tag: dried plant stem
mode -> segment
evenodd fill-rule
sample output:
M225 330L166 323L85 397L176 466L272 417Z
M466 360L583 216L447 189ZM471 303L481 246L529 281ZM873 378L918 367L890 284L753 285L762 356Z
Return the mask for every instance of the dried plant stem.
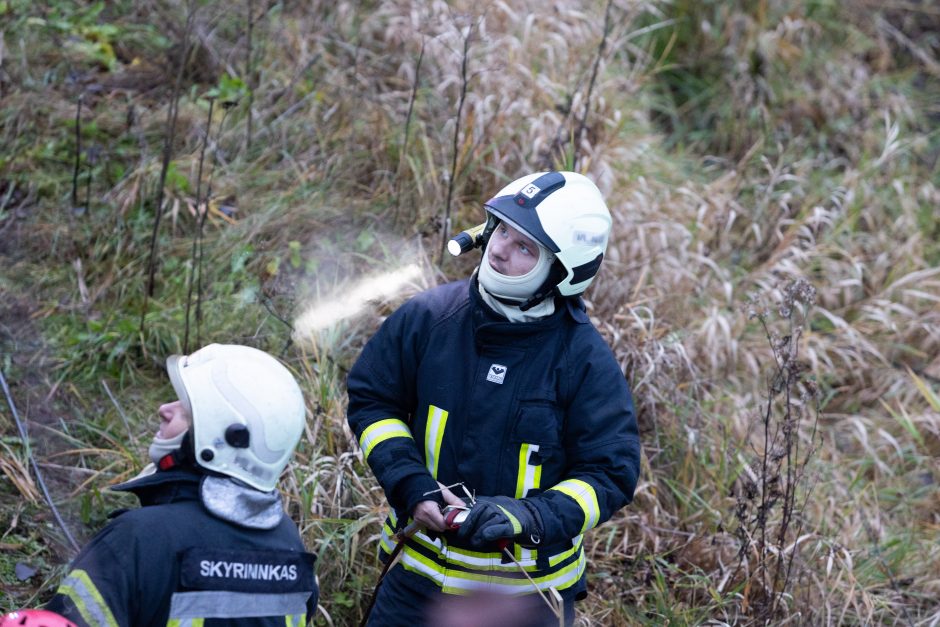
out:
M206 150L211 129L212 117L215 102L214 98L209 100L209 108L207 116L206 127L203 137L197 172L196 203L197 224L193 234L191 258L191 268L189 280L185 317L184 345L184 353L189 354L190 317L195 279L197 273L198 253L201 246L202 230L204 221L203 217L208 211L208 194L204 209L201 194L202 177Z
M608 0L605 10L603 32L594 61L591 75L586 93L583 111L573 138L573 151L571 169L577 171L581 142L586 126L599 67L605 53L611 28L611 14L613 6L613 0Z
M203 289L203 256L204 252L203 241L205 224L209 210L209 205L212 194L212 185L216 162L216 153L213 151L213 157L210 163L212 167L209 174L206 193L205 209L200 216L198 231L199 242L198 249L198 259L196 263L197 290L196 309L196 344L202 346L201 333ZM224 113L218 127L215 145L219 143L224 125L231 108L223 102Z
M187 17L182 39L182 50L179 58L177 72L167 113L166 128L162 163L158 185L154 221L151 235L146 288L139 326L139 333L143 338L145 327L145 322L149 301L154 292L157 245L166 178L170 163L176 128L179 100L181 95L182 79L189 54L190 36L195 19L197 7L195 3L189 2Z
M254 85L253 75L252 56L253 49L254 5L253 0L248 0L247 7L246 59L246 82L248 89L247 124L246 125L246 153L250 152L252 140L252 117Z
M401 150L399 156L396 173L395 189L394 193L395 203L394 219L397 220L401 202L401 187L402 165L407 155L408 143L410 132L410 128L413 117L414 107L420 82L420 72L426 47L426 39L422 37L422 43L416 63L415 70L403 134Z
M80 94L77 100L76 106L75 123L75 140L74 165L72 187L72 195L71 197L73 210L78 206L78 180L80 169L81 141L81 114L84 94Z
M471 21L463 41L463 49L461 61L461 84L453 136L452 159L446 200L444 208L444 217L441 227L442 231L441 244L438 260L438 265L442 264L450 230L451 214L451 204L456 183L459 141L462 118L462 112L465 102L469 81L467 70L468 69L470 49L475 24Z
M78 552L80 547L65 524L49 493L44 480L37 463L32 455L27 431L18 414L13 398L2 371L0 369L0 383L12 414L31 465L32 465L42 492L57 522L62 529L66 537L74 550Z
M755 621L767 622L782 611L781 603L788 592L802 532L802 514L816 481L807 484L806 468L814 454L819 413L818 392L814 382L803 378L807 365L798 359L803 327L794 321L794 311L801 305L808 308L815 303L815 289L806 280L796 280L784 288L784 299L779 309L780 314L789 324L788 334L782 337L769 328L765 312L751 314L759 323L770 345L774 366L769 382L763 411L758 423L762 431L762 448L756 452L760 469L742 481L743 491L738 496L735 512L740 542L739 562L733 577L743 568L753 545L757 565L752 571L759 586L750 592L756 596L747 604ZM812 414L810 446L803 451L800 446L800 428L808 411ZM798 494L804 495L799 503Z

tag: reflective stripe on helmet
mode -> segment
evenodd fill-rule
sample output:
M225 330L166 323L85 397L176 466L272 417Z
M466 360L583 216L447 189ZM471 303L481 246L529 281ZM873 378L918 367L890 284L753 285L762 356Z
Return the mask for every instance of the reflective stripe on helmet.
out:
M57 593L70 598L87 624L104 627L119 627L109 607L85 570L77 569L70 572L66 578L59 586Z
M402 420L391 418L378 421L365 429L360 437L359 443L362 450L366 460L375 446L389 439L399 437L413 439L412 435L406 424Z
M430 404L428 411L428 417L425 435L425 454L427 467L433 477L437 479L439 458L442 440L447 421L448 415L447 411Z
M215 618L234 618L288 616L306 614L306 602L310 596L310 592L298 592L286 594L265 594L229 591L225 590L199 591L177 592L172 595L169 619L179 621L179 625L192 625L191 620Z
M581 533L595 526L598 522L600 518L600 511L595 490L591 485L584 481L576 479L567 479L549 489L559 491L575 500L579 507L584 511L585 517L585 521L581 529Z

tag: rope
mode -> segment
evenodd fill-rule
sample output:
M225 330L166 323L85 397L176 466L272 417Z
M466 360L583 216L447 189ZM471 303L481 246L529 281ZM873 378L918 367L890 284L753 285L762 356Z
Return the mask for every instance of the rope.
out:
M2 387L26 451L30 464L33 468L39 485L46 501L50 508L57 522L64 532L68 540L76 552L80 551L80 547L66 526L50 495L38 466L32 454L26 429L20 419L13 399L5 378L0 368L0 383Z

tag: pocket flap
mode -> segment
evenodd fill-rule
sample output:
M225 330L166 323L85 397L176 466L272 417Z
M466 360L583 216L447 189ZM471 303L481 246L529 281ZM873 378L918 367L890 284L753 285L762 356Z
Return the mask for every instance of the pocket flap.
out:
M551 404L524 404L520 407L510 440L516 443L530 443L540 445L540 449L553 448L558 448L560 440L560 410Z

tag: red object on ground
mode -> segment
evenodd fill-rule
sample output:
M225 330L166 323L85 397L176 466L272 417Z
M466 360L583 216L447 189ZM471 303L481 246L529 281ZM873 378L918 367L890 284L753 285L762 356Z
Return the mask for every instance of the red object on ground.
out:
M25 609L9 613L0 618L0 627L76 627L75 624L58 614L50 611L37 609Z

